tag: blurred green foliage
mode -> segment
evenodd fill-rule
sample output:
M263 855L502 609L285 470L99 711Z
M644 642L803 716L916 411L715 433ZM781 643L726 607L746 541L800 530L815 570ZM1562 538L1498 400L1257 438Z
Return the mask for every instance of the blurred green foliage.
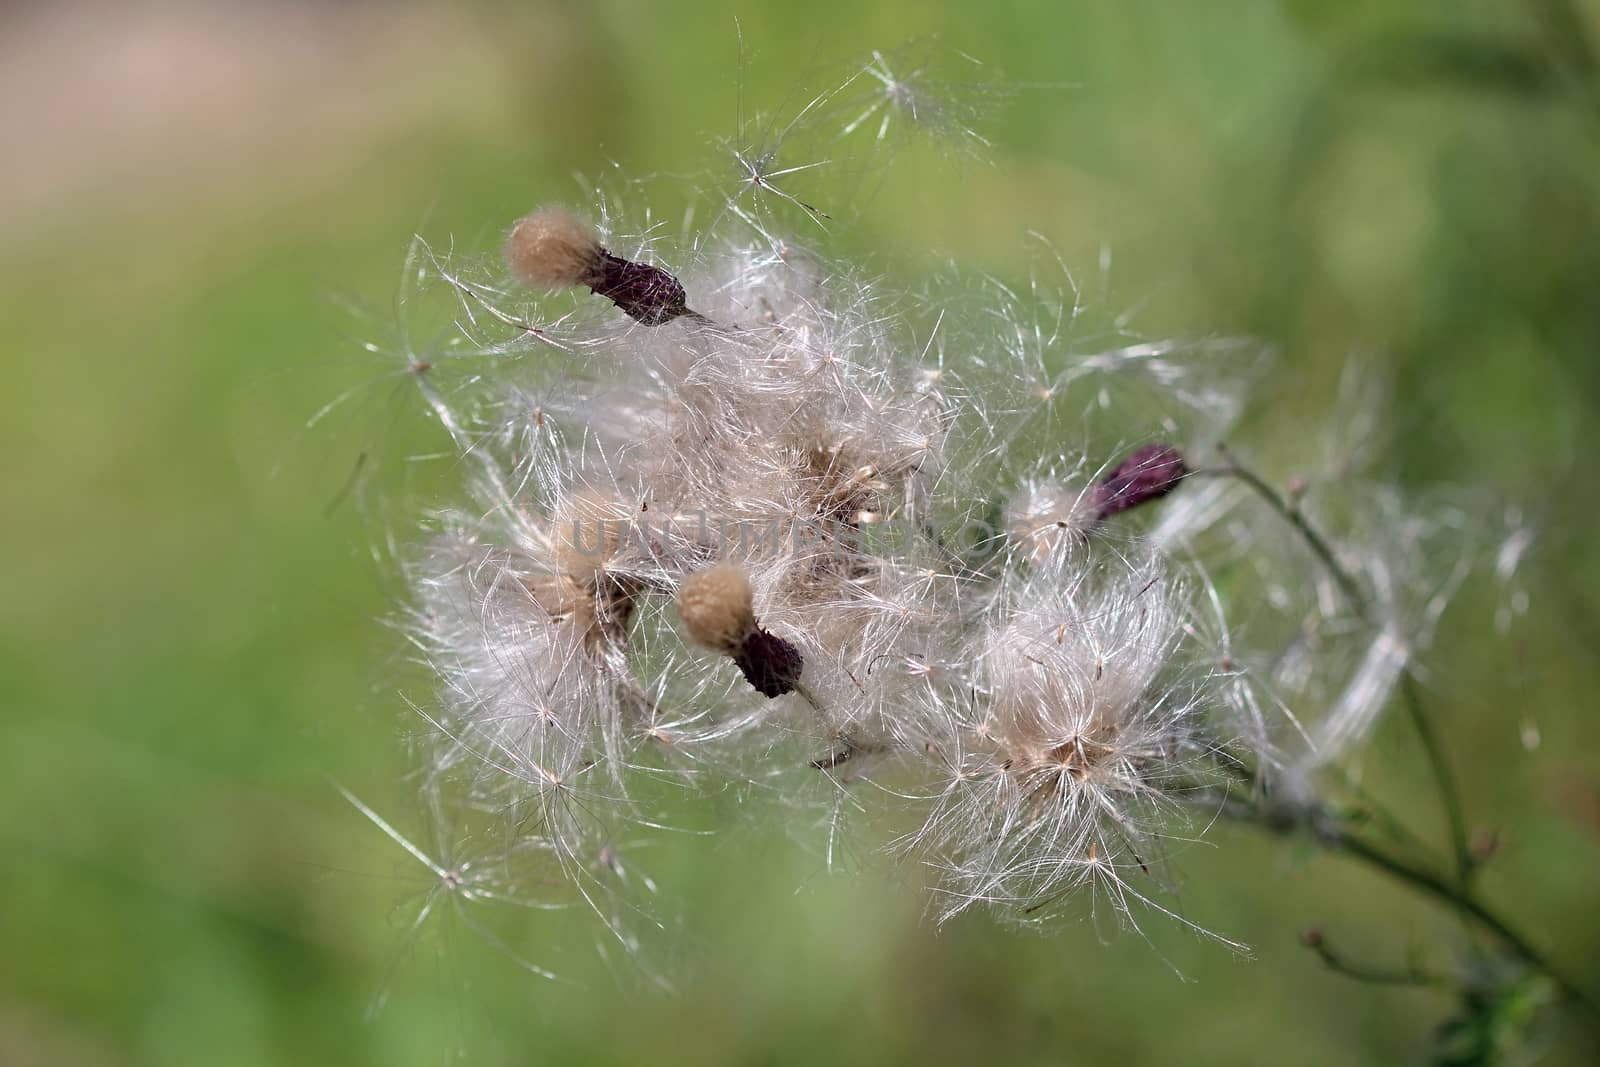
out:
M1419 1060L1455 1006L1436 993L1365 987L1326 973L1295 935L1314 921L1350 952L1395 963L1411 945L1447 965L1462 934L1414 898L1339 860L1223 827L1175 857L1186 914L1256 948L1250 961L1153 918L1145 939L1115 934L1107 915L1040 937L969 918L935 933L902 876L858 846L839 875L823 869L820 827L754 828L651 846L641 861L685 911L680 928L661 933L676 992L654 990L627 961L603 962L583 916L514 916L494 929L567 981L542 982L448 920L402 955L423 872L338 797L332 777L417 833L403 741L419 725L394 694L405 674L398 637L380 625L397 593L368 548L386 536L386 501L344 489L360 459L436 448L406 383L358 348L373 328L325 299L348 294L385 306L413 229L477 249L533 202L573 197L572 171L675 175L700 171L738 131L738 108L792 108L871 52L920 37L974 56L1024 88L983 121L990 160L948 159L929 146L906 149L830 247L913 284L945 255L1008 278L1025 272L1024 232L1039 230L1080 263L1114 246L1116 291L1151 333L1259 333L1284 354L1258 400L1249 446L1274 475L1292 474L1298 428L1319 416L1352 353L1392 369L1397 395L1385 469L1404 481L1479 484L1524 502L1540 531L1531 613L1507 639L1494 634L1488 593L1468 591L1426 667L1476 826L1502 835L1484 890L1593 987L1600 987L1594 888L1600 867L1600 728L1593 695L1600 613L1595 444L1600 398L1600 6L1574 2L1156 3L616 3L441 7L435 41L349 74L366 92L342 126L316 96L220 101L184 139L119 172L91 152L0 235L4 519L0 538L0 1062L30 1064L786 1063L1382 1063ZM1363 768L1372 789L1439 829L1415 739L1390 723ZM339 4L340 26L378 32L401 17L431 32L428 9ZM1549 1016L1537 1031L1553 1062L1593 1062L1579 1034ZM166 20L227 34L264 10L213 6ZM425 500L432 475L401 468L393 492ZM112 15L86 6L58 11L70 30ZM277 9L315 37L320 7ZM353 400L310 429L311 414L353 386ZM214 128L237 158L218 165L206 144ZM65 81L97 86L89 54ZM739 825L728 797L703 820ZM115 9L131 41L143 16ZM15 31L39 9L0 16Z

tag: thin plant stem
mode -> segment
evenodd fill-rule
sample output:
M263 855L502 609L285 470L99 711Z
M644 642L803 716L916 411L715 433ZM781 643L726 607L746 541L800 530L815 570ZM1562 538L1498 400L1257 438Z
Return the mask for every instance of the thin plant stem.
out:
M1458 982L1449 976L1411 966L1404 968L1386 968L1353 962L1329 945L1321 931L1311 930L1302 935L1302 942L1318 956L1329 970L1349 978L1369 984L1420 987L1451 991L1458 988Z
M1331 768L1338 776L1341 788L1350 794L1356 803L1355 814L1361 819L1367 820L1387 834L1395 843L1411 850L1412 854L1421 856L1431 862L1438 859L1435 849L1387 808L1373 795L1337 768Z
M1413 677L1407 672L1402 674L1401 690L1408 717L1420 739L1446 816L1458 879L1463 887L1469 887L1475 867L1470 848L1465 817L1456 777ZM1212 473L1232 477L1248 487L1298 532L1307 545L1318 558L1364 623L1375 625L1370 603L1352 574L1341 564L1329 541L1308 520L1303 511L1255 472L1239 463L1227 447L1219 444L1217 448L1225 463Z
M1600 1004L1572 978L1556 966L1508 921L1482 903L1465 887L1432 871L1389 854L1371 843L1335 830L1330 834L1319 828L1318 837L1331 847L1360 860L1423 893L1443 901L1499 939L1521 960L1549 977L1572 1000L1582 1006L1592 1019L1600 1021Z
M1412 675L1404 673L1400 682L1403 703L1413 727L1423 746L1438 785L1450 830L1457 878L1464 889L1469 888L1477 868L1470 846L1465 818L1460 799L1460 793L1453 767L1444 751L1430 716L1426 712L1417 683Z
M1218 450L1225 462L1222 467L1212 469L1211 473L1232 477L1250 488L1298 533L1324 566L1362 621L1372 624L1370 607L1358 583L1339 561L1331 545L1308 520L1302 511L1271 486L1264 478L1239 463L1225 446L1219 445Z
M1346 832L1341 819L1322 807L1298 816L1261 807L1260 803L1228 800L1219 806L1207 804L1208 808L1233 820L1286 835L1301 827L1309 827L1323 846L1359 861L1422 894L1440 901L1502 942L1518 959L1551 979L1566 996L1581 1006L1596 1023L1600 1023L1600 1004L1581 985L1559 968L1509 921L1476 898L1468 888L1423 865L1395 855L1369 841Z

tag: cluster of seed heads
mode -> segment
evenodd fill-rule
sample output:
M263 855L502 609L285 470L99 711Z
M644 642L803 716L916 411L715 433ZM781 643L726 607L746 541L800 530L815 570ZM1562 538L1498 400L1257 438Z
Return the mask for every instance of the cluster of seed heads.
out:
M832 834L848 811L881 809L893 850L916 860L940 919L979 905L1031 922L1088 898L1132 923L1140 905L1164 911L1168 846L1208 819L1242 767L1252 788L1309 798L1319 773L1367 736L1390 691L1428 641L1453 584L1436 561L1463 559L1461 513L1416 502L1351 473L1356 446L1334 435L1323 458L1306 455L1299 492L1278 494L1222 446L1265 354L1234 340L1078 342L1081 292L1069 271L1060 290L962 279L903 299L802 247L751 214L732 210L665 269L648 241L601 233L563 209L544 207L510 226L500 267L475 280L423 249L428 274L456 301L464 347L490 363L453 383L431 370L423 394L459 450L463 500L440 511L404 567L414 597L405 624L437 691L421 708L431 738L422 786L436 815L491 813L520 861L546 864L530 884L571 887L630 948L627 916L649 909L628 873L636 835L661 829L682 808L660 788L744 790L755 817L810 818ZM1322 501L1340 518L1329 537L1307 537Z

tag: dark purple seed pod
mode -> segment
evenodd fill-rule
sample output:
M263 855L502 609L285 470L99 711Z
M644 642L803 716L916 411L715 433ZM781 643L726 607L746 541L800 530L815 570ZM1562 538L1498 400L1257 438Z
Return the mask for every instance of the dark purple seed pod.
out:
M1141 447L1129 455L1092 490L1091 500L1098 521L1166 495L1189 473L1181 454L1169 445L1156 443Z
M758 627L746 636L734 655L735 661L751 686L769 698L775 698L792 691L800 679L804 661L800 650L790 642Z
M603 251L603 260L597 280L590 285L591 291L610 300L629 317L646 326L659 326L688 313L685 289L673 275L657 267L630 261Z

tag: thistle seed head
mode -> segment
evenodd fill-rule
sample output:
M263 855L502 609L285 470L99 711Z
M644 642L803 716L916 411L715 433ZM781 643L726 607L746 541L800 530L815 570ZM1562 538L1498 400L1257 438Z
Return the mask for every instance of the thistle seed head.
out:
M622 549L634 517L633 509L614 498L593 490L579 490L567 501L556 524L556 559L563 574L580 585L594 585Z
M689 636L695 643L733 658L751 686L771 699L794 690L803 670L804 656L794 644L761 628L755 618L751 583L747 569L732 563L720 563L688 575L680 586L676 599L678 613Z
M587 287L594 293L610 300L629 317L644 325L658 326L690 313L686 305L686 293L680 282L666 270L613 255L601 243L595 232L562 208L540 208L513 223L502 252L515 278L531 287L547 289Z
M1077 489L1052 481L1025 484L1008 502L1005 513L1007 531L1013 543L1034 563L1043 563L1054 553L1076 546L1090 533L1099 521L1098 509L1094 499L1097 490L1084 491L1080 485Z
M726 655L735 655L745 641L756 629L752 590L747 570L735 564L721 563L690 574L680 585L676 601L678 612L690 639L701 646Z
M604 273L607 256L593 230L562 208L548 207L533 211L513 224L503 247L504 258L516 278L530 287L552 289L592 285L599 282Z

